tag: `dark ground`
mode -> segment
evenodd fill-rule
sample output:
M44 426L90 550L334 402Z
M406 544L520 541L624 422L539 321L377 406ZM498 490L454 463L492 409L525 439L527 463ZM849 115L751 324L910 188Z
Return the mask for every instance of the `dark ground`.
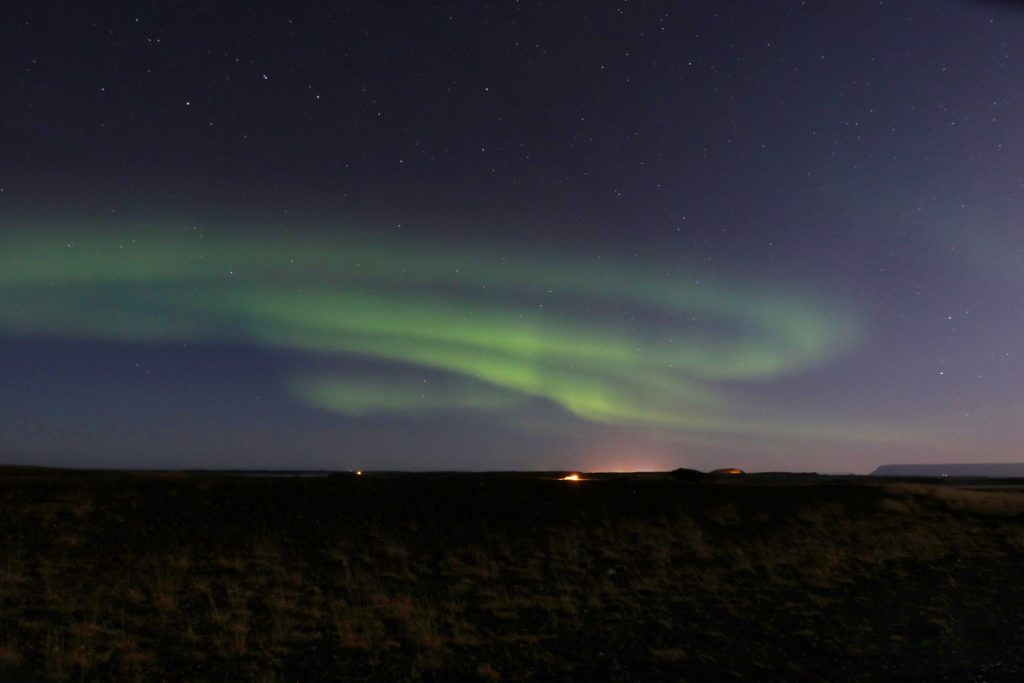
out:
M970 482L914 483L847 478L747 475L682 481L666 476L605 476L574 484L535 474L325 476L308 478L243 477L211 474L93 473L6 468L0 475L0 680L53 680L565 680L1022 680L1024 663L1024 487L967 486Z

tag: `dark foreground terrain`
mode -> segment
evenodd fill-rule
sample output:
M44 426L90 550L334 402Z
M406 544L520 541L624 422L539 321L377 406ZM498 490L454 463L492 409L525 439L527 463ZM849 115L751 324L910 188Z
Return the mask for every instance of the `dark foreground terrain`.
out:
M740 476L679 481L668 477L607 477L572 483L535 475L387 475L261 478L198 474L85 473L0 469L0 680L302 680L780 680L1019 680L1024 670L1024 495L1018 487L978 487L843 479Z

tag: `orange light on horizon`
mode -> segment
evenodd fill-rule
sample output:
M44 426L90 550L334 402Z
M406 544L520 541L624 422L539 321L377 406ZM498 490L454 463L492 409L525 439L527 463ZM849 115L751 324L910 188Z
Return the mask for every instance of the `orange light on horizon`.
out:
M578 473L571 473L559 479L563 481L577 482L582 480Z
M358 476L362 476L363 475L363 471L362 470L358 470L354 473Z

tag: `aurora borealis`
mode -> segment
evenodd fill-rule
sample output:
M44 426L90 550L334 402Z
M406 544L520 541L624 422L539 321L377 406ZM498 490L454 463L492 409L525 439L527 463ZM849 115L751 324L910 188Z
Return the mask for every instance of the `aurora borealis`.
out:
M1024 437L1016 425L1020 289L1019 172L1024 104L1014 85L1024 69L1008 40L1023 24L1012 7L961 1L890 8L685 9L668 2L618 8L403 8L387 3L189 14L152 4L130 12L25 8L5 31L7 66L0 76L14 103L0 121L0 351L0 400L9 406L0 422L8 459L31 464L442 469L717 467L861 471L892 460L1013 458ZM976 27L940 47L933 36L955 25Z
M612 263L590 266L565 255L535 256L510 262L494 253L450 247L442 250L335 237L299 244L251 236L218 238L196 233L164 231L157 236L117 240L113 236L11 240L0 264L4 294L0 320L7 335L108 339L135 343L220 342L273 346L329 354L345 354L404 366L407 379L318 375L288 378L288 386L298 401L352 415L450 410L509 410L529 399L544 399L586 421L701 431L776 431L780 426L741 422L715 381L765 379L813 367L837 355L856 340L859 331L853 318L791 296L699 284L700 275L653 274ZM417 368L446 372L444 380L428 387L417 386Z

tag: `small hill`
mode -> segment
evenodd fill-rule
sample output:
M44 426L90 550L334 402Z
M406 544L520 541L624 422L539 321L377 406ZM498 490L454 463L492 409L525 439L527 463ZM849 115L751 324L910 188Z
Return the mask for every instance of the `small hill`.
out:
M948 464L897 464L880 466L873 471L870 476L902 477L981 477L1004 478L1024 478L1024 463L952 463Z
M697 481L702 480L708 477L708 475L698 470L686 468L679 468L670 472L671 476L680 481Z

